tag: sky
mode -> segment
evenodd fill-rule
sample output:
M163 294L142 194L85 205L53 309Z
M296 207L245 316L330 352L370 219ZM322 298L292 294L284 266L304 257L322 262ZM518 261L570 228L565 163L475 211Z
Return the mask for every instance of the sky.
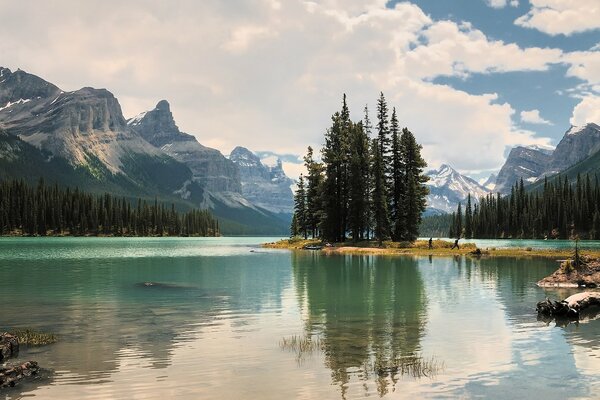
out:
M423 0L408 2L377 0L201 0L159 1L155 0L25 1L0 0L0 66L34 73L68 91L87 86L109 89L119 100L126 118L153 108L160 99L167 99L180 130L195 135L201 143L228 153L237 145L271 154L286 154L284 168L292 177L300 171L293 157L303 155L309 145L320 148L332 114L340 108L343 93L347 93L352 119L362 120L364 106L368 106L373 121L377 96L383 91L390 107L396 108L400 124L409 128L423 146L423 155L432 168L444 163L479 179L501 168L509 149L516 145L556 145L569 126L600 121L600 1L594 0Z

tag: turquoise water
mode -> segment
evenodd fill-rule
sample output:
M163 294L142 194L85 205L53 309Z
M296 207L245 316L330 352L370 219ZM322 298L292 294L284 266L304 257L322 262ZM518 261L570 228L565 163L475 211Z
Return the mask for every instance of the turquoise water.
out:
M45 370L42 379L0 393L0 398L93 399L353 399L367 396L389 398L535 398L554 399L595 397L600 391L600 321L589 320L563 327L537 320L534 304L546 296L559 297L569 295L537 288L534 283L558 267L554 260L499 258L490 259L409 257L326 256L319 253L260 249L257 244L274 238L134 238L0 238L0 329L29 327L58 334L61 339L55 345L21 350L20 359L36 359ZM376 365L393 365L394 360L411 360L416 356L429 361L436 367L425 376L412 371L378 372ZM310 339L320 346L301 352L281 346L281 342L294 336Z

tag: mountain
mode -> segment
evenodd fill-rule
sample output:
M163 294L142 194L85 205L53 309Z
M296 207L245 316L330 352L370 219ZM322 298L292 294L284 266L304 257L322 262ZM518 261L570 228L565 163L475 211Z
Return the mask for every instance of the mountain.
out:
M279 158L276 164L272 167L262 164L260 157L246 148L238 146L230 154L229 159L239 167L242 186L242 192L243 196L255 204L263 208L279 214L287 215L291 217L294 205L293 194L291 187L295 182L286 176L282 168L282 163Z
M95 193L109 192L132 199L137 197L174 203L178 209L209 208L219 217L222 232L244 234L287 234L288 224L277 215L254 205L242 196L238 168L218 151L200 145L193 136L180 132L174 122L167 102L160 102L155 109L128 122L124 117L118 100L106 89L83 88L72 92L65 92L43 79L20 70L13 72L6 68L0 68L0 178L21 178L31 182L43 177L46 181L66 186L76 186Z
M427 183L430 193L427 197L428 208L448 212L455 212L459 202L465 204L468 194L470 194L475 203L480 197L487 195L490 191L471 178L462 175L449 165L443 164L438 169L429 171L425 174L430 178Z
M481 187L482 186L490 191L494 191L495 187L496 187L497 175L493 173L486 179L486 180L481 183Z
M217 150L201 145L194 136L181 132L175 122L169 104L166 100L161 100L153 110L145 112L127 121L127 125L139 134L148 142L165 153L189 167L193 174L193 180L210 192L230 192L241 193L241 186L239 172L235 165Z
M36 76L20 70L13 72L6 68L0 68L0 127L10 135L4 137L4 147L10 146L18 149L10 160L5 156L2 160L5 177L11 170L16 177L29 179L33 176L43 176L53 180L47 169L52 170L54 164L59 165L62 172L60 183L67 185L78 185L87 189L109 190L118 194L154 195L168 195L192 175L187 168L155 148L128 128L117 99L105 89L84 88L73 92L64 92L54 85ZM19 171L18 163L28 164L30 160L29 171ZM17 154L28 158L18 159ZM43 160L41 164L32 160Z
M581 127L571 126L557 146L552 156L552 159L545 175L551 175L562 171L574 165L597 152L600 150L600 126L594 123L589 123Z
M549 177L567 170L593 156L600 150L600 126L594 123L590 123L579 127L571 126L553 151L546 148L518 146L512 149L498 176L495 190L505 194L509 192L511 187L522 178L526 182L533 183L538 181L545 176Z
M552 154L551 150L534 147L517 146L511 150L504 165L499 172L496 181L494 191L504 194L509 193L512 186L521 179L526 183L531 183L536 181L547 169L552 159Z

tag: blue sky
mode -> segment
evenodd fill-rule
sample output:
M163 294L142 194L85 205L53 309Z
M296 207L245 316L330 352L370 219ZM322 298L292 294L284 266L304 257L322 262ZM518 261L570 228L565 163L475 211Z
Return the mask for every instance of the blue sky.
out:
M524 71L494 74L474 74L466 78L448 77L437 77L434 81L441 84L446 84L467 92L477 94L495 92L499 95L498 102L509 102L518 112L536 109L540 111L540 115L553 124L534 124L520 121L519 114L514 114L513 122L533 131L539 136L550 137L555 146L570 125L569 121L573 110L580 100L567 92L585 81L577 78L565 76L568 68L564 65L551 65L548 71ZM466 21L470 22L474 28L481 30L490 40L501 40L508 43L515 43L522 47L540 47L559 48L565 52L586 51L600 43L600 34L597 29L570 35L550 35L536 29L525 28L515 24L515 20L528 12L531 6L529 2L521 0L515 7L507 3L504 7L494 8L485 1L461 0L446 1L432 0L420 0L413 2L436 20L449 20L459 23ZM393 7L396 2L392 2L388 5Z
M383 91L391 108L396 107L401 125L410 128L423 146L423 153L431 168L444 163L479 179L499 169L513 145L556 145L570 124L600 123L600 2L596 0L418 0L411 2L389 2L385 0L183 0L173 3L156 0L91 0L74 4L69 0L46 2L19 2L0 0L0 64L11 69L19 68L38 75L69 91L89 86L109 89L119 100L126 118L153 108L161 98L168 100L179 127L206 145L227 154L238 145L257 151L287 155L283 167L294 178L301 172L301 157L309 145L318 150L332 114L340 108L343 93L347 93L352 119L361 119L366 104L374 117L377 96ZM299 155L296 164L290 154Z

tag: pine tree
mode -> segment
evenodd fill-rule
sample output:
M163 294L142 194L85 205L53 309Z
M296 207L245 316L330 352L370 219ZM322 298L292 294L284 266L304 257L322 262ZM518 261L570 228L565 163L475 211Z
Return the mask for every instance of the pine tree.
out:
M324 176L323 175L324 168L322 163L315 162L313 158L313 149L309 146L307 150L307 154L304 158L304 164L307 170L306 189L306 208L307 212L306 219L307 228L310 230L312 238L316 238L322 220L323 212L322 208L323 202L321 194L323 189Z
M368 226L368 213L369 204L368 200L369 196L368 190L369 170L369 141L368 137L363 129L362 123L352 124L350 143L350 155L349 186L350 197L349 198L349 227L352 233L352 237L354 241L363 239Z
M471 201L471 196L469 192L467 199L466 207L465 212L465 235L464 233L465 238L471 238L473 234L473 230L472 223L473 215Z
M380 245L385 240L389 238L390 224L387 206L386 185L384 159L380 152L381 148L379 144L379 139L373 139L371 148L372 154L372 177L373 181L372 186L372 211L374 223L374 234Z
M425 184L429 179L424 173L424 169L427 165L421 154L422 146L417 143L413 134L406 128L404 128L400 140L400 151L402 155L404 170L403 176L404 186L406 193L406 199L401 204L403 208L398 212L406 215L405 229L401 238L402 240L413 241L418 237L418 231L422 216L426 206L426 198L428 190Z
M391 119L391 132L392 136L391 143L391 161L392 169L390 182L391 184L388 191L391 195L390 208L390 215L394 229L393 228L392 239L397 240L407 237L407 217L405 204L407 200L406 193L406 189L405 162L404 158L405 152L401 147L399 127L395 108L393 108Z
M308 235L307 222L306 194L304 183L304 178L302 173L299 178L297 189L294 198L294 214L296 226L296 233L303 236L306 240Z
M457 238L461 238L463 234L463 228L462 221L463 221L461 204L459 201L455 222L455 237Z

